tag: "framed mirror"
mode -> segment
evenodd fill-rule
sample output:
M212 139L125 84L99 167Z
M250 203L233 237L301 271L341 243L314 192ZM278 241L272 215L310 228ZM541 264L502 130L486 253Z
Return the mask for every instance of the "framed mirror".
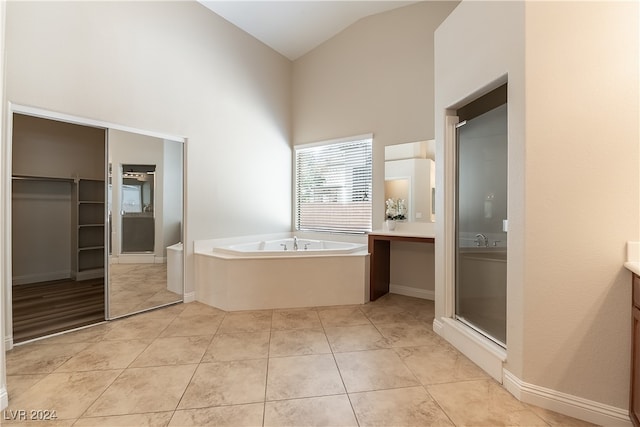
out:
M108 155L109 167L107 203L109 228L108 283L108 318L111 319L182 301L183 297L183 191L184 143L120 130L108 129Z
M435 140L428 140L385 146L385 201L390 199L397 200L404 200L407 209L406 220L414 222L435 222L435 216L434 202L435 188Z

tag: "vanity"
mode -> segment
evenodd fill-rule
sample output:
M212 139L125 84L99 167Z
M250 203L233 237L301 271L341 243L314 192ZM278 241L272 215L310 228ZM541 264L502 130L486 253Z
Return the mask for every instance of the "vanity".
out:
M394 222L395 228L391 229L385 224L382 229L371 231L368 236L368 249L370 256L370 298L372 302L390 291L392 242L405 242L434 245L435 239L435 139L390 145L385 147L385 180L384 197L387 209L385 215L389 218L395 218L394 214L401 214L402 220ZM402 201L404 206L401 212L394 212L390 217L389 204L393 201ZM425 294L415 296L426 298ZM421 262L417 257L413 262ZM433 298L433 294L426 297Z
M640 426L640 262L635 261L639 259L640 251L640 242L627 242L627 262L623 265L632 272L632 279L631 283L632 289L632 314L631 319L632 323L631 348L630 392L629 415L634 426Z
M434 234L428 232L418 233L398 230L394 231L377 230L372 232L368 236L368 248L370 256L370 300L373 301L389 292L390 273L391 271L390 264L391 242L412 242L434 244L435 240Z

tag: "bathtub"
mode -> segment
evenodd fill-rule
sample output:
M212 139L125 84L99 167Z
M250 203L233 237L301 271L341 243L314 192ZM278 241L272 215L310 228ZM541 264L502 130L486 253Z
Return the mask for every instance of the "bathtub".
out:
M362 244L345 242L303 239L285 238L286 239L267 240L245 243L234 244L213 248L214 252L234 255L240 257L289 257L334 255L356 253L360 251L366 250L366 245Z
M272 239L258 238L250 240L245 237L241 241L225 240L196 241L194 245L194 256L196 300L226 311L270 309L359 304L363 304L369 300L369 256L366 244L324 240L297 239L298 250L294 250L294 238L281 236Z

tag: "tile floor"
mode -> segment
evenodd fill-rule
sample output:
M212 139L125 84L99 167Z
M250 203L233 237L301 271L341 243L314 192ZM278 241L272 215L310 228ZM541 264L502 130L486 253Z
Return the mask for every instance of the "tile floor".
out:
M32 422L36 425L87 426L423 426L435 425L512 426L580 426L589 424L521 403L432 331L433 302L391 294L362 306L240 312L224 312L199 303L181 304L19 346L7 353L7 370L10 405L3 415L2 426L25 425L11 420L22 410L56 410L56 422Z
M109 265L109 275L110 279L109 288L110 318L118 317L182 300L182 295L167 290L167 264L116 264Z

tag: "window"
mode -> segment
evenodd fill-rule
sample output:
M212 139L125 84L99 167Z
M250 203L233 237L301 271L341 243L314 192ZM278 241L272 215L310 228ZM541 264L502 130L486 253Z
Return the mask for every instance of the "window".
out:
M296 196L295 209L295 225L297 230L306 231L340 232L349 233L364 233L372 230L372 135L366 135L336 141L298 146L295 150Z

